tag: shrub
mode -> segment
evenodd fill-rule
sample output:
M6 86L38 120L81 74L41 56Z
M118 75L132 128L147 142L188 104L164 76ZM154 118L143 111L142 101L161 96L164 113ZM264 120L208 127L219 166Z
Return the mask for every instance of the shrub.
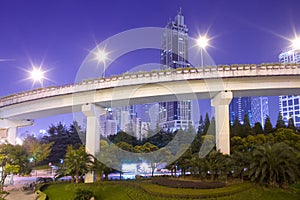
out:
M91 191L87 190L77 189L74 196L73 200L89 200L93 197L93 193Z
M180 180L165 178L156 178L152 180L152 183L157 184L163 186L175 188L187 188L204 189L211 189L225 187L226 185L225 183L221 182L204 182Z
M41 191L39 190L38 189L36 193L38 198L36 199L39 200L46 200L47 199L47 195Z

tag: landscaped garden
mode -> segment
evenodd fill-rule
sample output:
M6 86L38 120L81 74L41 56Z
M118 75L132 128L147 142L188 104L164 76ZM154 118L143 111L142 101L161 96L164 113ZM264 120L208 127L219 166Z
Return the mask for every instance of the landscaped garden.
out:
M259 123L251 127L247 115L242 126L237 120L231 127L231 151L230 155L223 154L215 148L214 143L216 134L214 117L210 121L207 114L196 132L192 127L186 130L179 130L175 132L165 132L161 130L156 134L141 141L124 132L100 140L100 150L95 156L87 153L79 138L82 133L75 122L67 129L63 124L53 125L48 130L49 134L40 140L32 137L26 138L22 146L18 145L14 146L7 144L0 145L0 160L4 170L0 186L2 191L5 177L12 173L19 174L29 174L32 168L42 166L51 161L58 167L55 176L56 182L52 184L41 186L39 193L40 200L51 199L89 200L93 197L98 200L105 199L193 199L276 199L300 200L300 131L291 120L286 128L280 114L274 129L268 117L263 129ZM139 175L136 180L107 181L112 178L111 173L120 173L119 179L126 170L122 170L121 164L148 162L147 179ZM97 182L90 184L84 184L83 180L88 172L94 172ZM210 150L203 156L199 150L204 145L208 145ZM159 164L165 162L166 158L170 158L171 162L166 165L164 170L158 168ZM70 183L59 182L59 178L69 176ZM137 157L128 156L122 152L128 152L140 155ZM164 148L171 141L174 148ZM194 141L186 141L187 136L193 137ZM160 152L149 157L149 152ZM114 151L119 148L125 151ZM156 178L155 175L164 175ZM168 171L167 175L163 171Z
M168 200L175 199L201 199L206 198L206 199L235 200L287 200L299 200L300 194L300 184L291 186L289 189L263 187L250 183L235 184L227 187L214 189L193 189L171 188L154 184L150 182L120 181L116 182L109 182L89 184L72 184L62 183L49 185L44 191L47 195L49 200L60 200L73 199L76 190L79 189L92 191L93 194L96 200L130 200L135 199L139 200L148 199Z

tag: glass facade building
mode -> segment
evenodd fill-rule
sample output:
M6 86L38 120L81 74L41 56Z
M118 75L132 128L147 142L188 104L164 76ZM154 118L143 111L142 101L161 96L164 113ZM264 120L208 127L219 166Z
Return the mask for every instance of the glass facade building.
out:
M293 118L295 126L300 127L300 111L299 106L300 96L298 95L290 95L288 96L279 96L279 107L280 113L281 113L286 124L287 125L289 118ZM279 55L279 59L280 63L284 64L291 63L295 63L300 64L300 49L295 49L291 48L281 52Z
M184 22L184 17L182 14L181 9L175 17L174 21L169 21L164 30L162 37L161 62L162 69L171 68L183 68L191 66L188 61L188 29ZM186 129L189 125L193 125L192 114L192 102L189 100L183 100L185 101L167 102L163 102L159 103L159 119L160 123L164 128L175 129Z

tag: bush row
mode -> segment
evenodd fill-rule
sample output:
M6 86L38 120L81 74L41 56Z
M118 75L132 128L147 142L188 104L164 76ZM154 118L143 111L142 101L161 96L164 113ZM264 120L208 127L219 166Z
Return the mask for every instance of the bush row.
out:
M254 186L250 183L247 183L220 188L214 189L215 190L207 189L196 190L194 189L186 189L170 188L163 186L159 186L155 184L144 184L140 185L142 190L153 196L155 196L163 198L173 198L178 199L185 198L189 199L208 198L214 198L233 195L234 194L245 191L249 189Z
M224 187L227 185L223 182L208 182L190 181L176 179L162 178L156 178L152 180L152 183L157 184L163 186L177 188L184 188L203 189L212 189Z

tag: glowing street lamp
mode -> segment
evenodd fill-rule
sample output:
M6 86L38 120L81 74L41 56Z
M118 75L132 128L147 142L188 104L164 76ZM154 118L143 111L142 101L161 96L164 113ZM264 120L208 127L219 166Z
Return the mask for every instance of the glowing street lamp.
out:
M300 38L296 38L290 42L293 43L290 45L294 48L292 49L300 49Z
M107 53L103 50L98 50L96 53L96 58L98 62L98 63L103 62L104 68L103 72L103 76L102 77L106 76L105 75L105 66L107 58Z
M209 45L208 41L209 43L209 39L204 36L199 36L197 40L197 45L199 46L201 55L201 67L203 68L204 59L203 58L203 50L205 50L205 48Z
M36 68L38 67L33 66L31 71L27 71L29 72L29 80L30 78L33 82L34 85L37 81L38 82L42 85L40 86L43 86L43 79L45 79L45 73L47 73L40 68L42 67Z

